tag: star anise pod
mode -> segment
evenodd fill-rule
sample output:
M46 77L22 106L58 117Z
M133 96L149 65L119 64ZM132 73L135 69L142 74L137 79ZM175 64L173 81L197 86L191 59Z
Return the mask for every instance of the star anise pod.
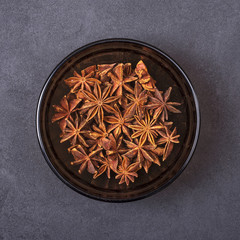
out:
M109 97L109 94L111 90L111 86L109 84L108 86L104 88L103 93L100 86L97 82L94 86L93 93L92 93L88 91L83 91L84 94L88 102L86 102L82 105L81 110L88 110L87 120L88 120L92 119L96 114L98 117L99 124L103 124L104 114L104 110L109 113L113 112L113 114L116 110L112 107L111 108L110 104L119 99L119 96L113 96Z
M122 148L121 146L123 138L123 136L121 136L117 139L116 140L112 134L110 134L109 136L110 142L110 147L106 152L106 154L110 157L108 157L112 162L112 166L114 170L116 170L119 162L121 159L121 155L126 152L126 149Z
M134 138L140 137L139 142L140 145L143 145L147 139L153 146L156 146L155 141L155 139L157 136L158 135L157 130L165 127L161 124L156 124L156 120L158 119L151 119L149 114L147 111L144 119L140 119L139 116L134 116L136 121L136 124L134 125L129 125L129 128L135 130L131 137Z
M108 72L111 71L116 64L117 63L112 63L114 64L103 64L97 65L98 69L97 74L98 74L101 81L101 82L105 82L109 79Z
M144 114L144 109L145 109L148 96L147 92L145 91L146 90L142 91L142 88L138 82L135 82L134 93L134 95L128 94L126 94L126 96L130 101L131 102L127 105L125 114L127 117L131 117L136 114L137 114L142 118Z
M88 131L88 136L92 139L96 141L92 144L92 149L93 149L98 145L99 147L103 147L106 151L107 150L110 148L111 144L111 140L109 138L108 140L109 133L110 131L106 129L106 127L104 123L100 125L98 127L95 125L92 126L92 130ZM91 142L90 140L89 142Z
M125 156L123 156L122 164L118 167L118 173L115 178L118 179L120 179L119 184L126 183L126 185L129 185L129 181L134 182L135 179L133 178L138 177L137 171L139 170L139 163L134 163L130 164L130 160Z
M113 71L108 73L108 77L109 75L113 83L113 86L110 95L111 95L115 92L116 96L118 96L122 97L123 95L123 89L124 89L129 92L133 93L133 91L131 87L127 84L129 83L136 80L138 78L131 75L130 75L126 77L124 75L124 64L121 63L114 67ZM120 97L119 102L121 105L121 99Z
M74 158L74 161L70 163L72 164L70 165L81 165L79 169L79 173L81 174L84 170L86 167L88 171L88 172L92 174L93 174L97 171L98 163L97 164L98 159L95 157L94 156L99 152L103 149L102 148L98 148L88 154L86 152L83 147L79 145L77 148L73 148L71 151L72 154Z
M110 178L110 173L112 169L113 171L112 166L112 161L108 159L110 158L106 157L102 157L97 161L102 165L99 168L95 173L93 177L95 179L101 175L102 175L105 171L109 180Z
M164 128L156 130L158 134L160 134L159 131L162 131L165 127L169 129L172 127L173 123L174 122L166 121L162 122L159 118L156 122L156 124L160 125Z
M65 79L65 83L70 87L71 87L71 92L76 92L78 88L79 89L85 89L89 91L91 91L91 87L89 86L93 86L96 82L100 84L102 82L95 78L94 77L96 68L95 64L94 66L87 67L87 68L81 71L81 75L79 74L78 74L75 70L73 74L74 76L67 79Z
M116 103L114 106L114 107L116 111L114 113L115 116L106 116L103 120L110 124L109 131L109 132L113 131L115 137L118 137L122 132L130 139L131 139L130 134L130 130L129 132L128 125L129 127L131 120L132 122L132 118L126 117L126 114L122 115L122 113L118 107Z
M124 76L124 77L133 76L131 77L136 77L136 73L132 70L131 63L128 63L124 64L123 72Z
M137 73L139 83L141 84L144 89L150 91L154 91L155 87L155 85L156 81L152 78L148 72L146 65L144 64L142 60L140 60L137 64L135 69L136 75Z
M178 137L179 139L180 135L176 135L176 126L172 132L166 127L164 128L165 132L161 131L159 131L159 134L162 136L157 143L158 144L160 145L165 143L164 151L163 156L163 161L169 156L173 148L174 143L179 143Z
M138 162L144 169L147 174L148 172L148 170L152 164L152 162L160 166L160 164L159 159L157 155L162 155L164 149L160 148L155 149L153 145L141 145L138 140L135 140L135 142L136 143L125 140L124 140L129 150L123 155L126 156L129 158L135 158L136 156L136 162Z
M53 105L54 108L56 112L52 118L52 123L56 121L60 120L59 125L61 130L62 130L63 132L66 127L66 119L70 118L72 121L71 113L74 112L76 107L81 100L80 99L76 99L68 100L66 96L67 95L65 95L60 102L60 105Z
M60 143L70 140L70 141L72 145L76 145L77 141L81 144L87 147L89 147L85 141L82 135L82 134L87 132L86 130L82 130L83 127L85 126L86 122L84 119L82 122L81 117L79 122L79 119L78 114L76 114L76 117L74 122L69 121L71 120L66 120L67 125L61 136L62 137Z
M169 87L167 91L166 91L164 95L157 89L156 88L154 93L155 97L149 96L150 102L147 107L149 109L155 109L155 111L153 117L153 118L157 118L161 113L161 117L160 117L163 122L166 120L168 120L168 111L175 113L180 113L182 112L172 106L178 106L182 104L175 102L168 102L170 96L171 90L172 92L172 87Z

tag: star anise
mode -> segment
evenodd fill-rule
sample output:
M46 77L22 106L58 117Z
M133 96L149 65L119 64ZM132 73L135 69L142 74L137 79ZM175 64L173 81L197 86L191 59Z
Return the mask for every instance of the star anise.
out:
M88 113L87 118L88 120L92 119L96 114L98 117L99 124L103 123L104 114L104 110L109 113L117 111L116 110L108 104L112 103L118 99L119 99L119 96L113 96L109 97L109 94L111 90L111 86L109 85L102 91L100 86L97 82L94 86L94 88L93 93L92 93L88 91L83 91L84 94L88 102L85 102L81 108L81 110L87 110L88 108Z
M99 147L103 147L106 150L110 149L111 141L112 140L108 139L109 133L110 131L106 129L106 127L104 123L100 125L98 127L95 125L92 126L92 130L88 131L88 134L91 139L95 140L95 142L93 142L91 150L92 149L93 149L98 145ZM89 142L91 142L90 140Z
M120 179L119 184L126 183L126 185L129 185L129 179L132 182L134 182L135 179L133 178L138 177L138 174L135 172L137 172L139 168L139 163L134 163L130 164L130 160L125 156L123 156L122 164L118 167L118 173L115 178L118 179Z
M109 132L113 131L115 137L118 137L122 132L130 139L131 139L130 134L128 127L129 126L131 121L132 121L132 118L126 117L126 114L122 115L122 113L118 107L116 103L114 106L114 107L116 111L114 113L115 116L106 116L104 119L104 121L110 124L109 131Z
M178 137L179 139L180 135L176 135L176 126L172 132L166 127L164 128L165 132L161 131L159 131L159 134L162 136L157 143L158 144L160 145L165 143L164 151L163 156L163 161L169 156L173 148L174 143L179 143Z
M102 150L102 148L98 148L88 154L86 152L83 147L79 145L77 148L73 148L71 151L75 161L71 162L71 165L76 165L80 164L79 173L81 174L86 167L88 171L88 172L92 174L93 174L97 171L98 163L97 164L98 159L95 157L94 157L98 152Z
M109 135L110 143L110 147L106 152L106 154L110 157L108 157L112 162L112 166L116 171L118 163L121 159L121 155L125 152L126 152L126 149L122 148L121 146L123 138L123 136L121 136L117 139L116 140L112 134Z
M128 76L135 77L136 75L136 74L133 70L131 64L132 63L128 63L124 64L123 72L124 76L125 77L130 77Z
M98 160L98 161L101 165L97 171L95 173L93 177L95 179L101 175L102 175L105 171L109 180L110 178L110 173L112 169L113 171L112 166L112 161L108 159L110 158L105 157L103 157Z
M70 118L72 121L71 113L75 111L74 110L81 100L80 99L76 99L68 100L66 96L64 96L60 102L60 105L53 105L54 108L56 112L52 118L52 122L54 122L60 120L59 125L61 130L62 130L63 132L66 127L66 119Z
M112 64L103 64L97 65L98 69L97 74L98 74L100 79L102 82L106 82L109 78L107 74L108 74L108 72L112 70L112 69L116 64L114 63Z
M156 138L158 134L156 130L164 128L165 127L161 124L156 124L156 120L158 119L151 119L149 114L147 111L144 119L140 119L139 116L134 116L136 121L136 124L134 125L129 125L129 128L135 130L131 137L134 138L140 137L139 142L140 145L143 145L147 139L153 146L156 146L155 142L155 138Z
M126 96L130 101L126 108L125 116L131 117L135 114L137 114L142 118L144 114L144 109L145 109L148 96L146 90L142 91L142 88L138 82L135 82L134 93L134 95L128 94L126 94Z
M160 166L160 164L159 159L157 155L162 155L164 149L160 148L155 149L153 145L141 145L138 140L135 140L135 142L136 143L125 140L124 140L129 150L123 155L126 156L129 158L135 158L136 156L136 162L138 162L144 169L147 174L148 172L148 170L152 164L152 162Z
M93 86L96 82L100 84L102 82L95 78L94 77L96 68L95 64L94 66L91 66L81 71L81 75L74 71L73 75L75 76L67 79L65 79L65 83L70 87L71 87L71 92L76 92L78 88L79 89L85 89L89 91L91 91L91 87L89 86Z
M133 93L133 91L131 87L127 84L129 83L136 80L138 78L131 75L130 75L126 77L124 75L124 64L121 63L114 67L113 71L108 73L108 77L109 75L113 83L113 86L110 95L112 95L116 90L116 96L118 96L122 97L123 95L123 88L127 91ZM120 97L119 102L121 105L121 99Z
M142 60L140 60L137 64L135 71L138 76L138 80L140 84L141 84L143 88L149 91L154 91L155 87L155 85L156 81L152 78L148 72L146 65L144 64Z
M87 147L89 147L85 141L82 135L82 134L87 132L86 130L82 130L83 127L85 126L86 122L85 120L81 121L81 118L79 122L79 119L78 114L76 114L76 117L74 122L69 121L71 120L66 120L67 125L64 131L63 130L62 138L60 142L60 143L64 142L68 140L70 140L70 141L72 145L76 145L77 141L81 144Z
M161 117L160 117L163 122L166 120L168 120L168 111L175 113L180 113L182 112L172 106L178 106L182 104L175 102L168 102L170 96L171 90L172 92L172 87L169 87L167 91L166 91L164 95L157 89L156 88L154 93L155 97L149 96L151 103L146 107L149 109L155 109L155 111L153 117L153 118L157 118L161 113Z

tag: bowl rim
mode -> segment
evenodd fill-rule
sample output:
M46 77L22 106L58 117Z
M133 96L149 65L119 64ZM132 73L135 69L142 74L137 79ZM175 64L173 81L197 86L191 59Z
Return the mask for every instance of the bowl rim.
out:
M200 129L200 114L199 103L195 92L191 82L187 75L175 60L174 60L164 52L158 48L152 45L139 40L124 38L109 38L92 42L81 47L75 50L68 55L59 63L57 65L50 74L44 84L42 88L39 96L37 105L35 118L36 128L36 132L39 145L43 155L47 163L51 169L59 179L69 187L75 191L89 198L106 202L113 202L117 203L122 202L128 202L143 199L152 195L164 189L176 180L188 165L191 159L196 148L199 137ZM53 165L51 161L46 152L41 133L40 115L40 111L43 100L47 87L50 83L52 78L59 68L74 55L86 49L100 44L106 43L110 43L113 42L119 42L139 44L140 45L149 48L154 51L162 55L170 61L180 72L183 76L187 84L191 91L193 97L196 110L196 129L193 144L190 152L182 167L178 171L172 178L168 180L165 184L158 188L147 193L145 193L139 196L126 199L113 199L96 196L85 192L78 188L73 185L62 176Z

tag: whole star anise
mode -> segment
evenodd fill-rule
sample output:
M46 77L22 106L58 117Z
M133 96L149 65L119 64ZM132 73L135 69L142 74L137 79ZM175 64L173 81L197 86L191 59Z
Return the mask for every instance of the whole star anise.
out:
M109 113L115 112L114 108L110 106L110 102L111 103L119 99L119 96L113 96L109 97L110 89L111 91L111 86L109 85L102 91L100 86L97 82L94 86L93 93L92 93L88 91L83 91L84 94L88 102L85 102L81 108L81 110L85 110L88 109L88 113L87 118L88 120L92 119L96 114L98 118L99 124L103 124L104 114L104 110Z
M181 113L181 111L172 106L178 106L182 104L175 102L168 102L172 89L170 86L167 91L166 91L164 95L157 89L156 88L154 93L155 97L149 96L151 102L150 103L147 107L149 109L155 109L155 111L153 117L153 118L157 118L161 113L161 117L160 117L163 122L166 120L168 120L168 111L175 113Z
M90 153L88 155L86 152L83 147L79 145L77 148L73 148L71 151L72 154L74 158L74 161L71 162L71 165L81 165L79 169L79 173L81 174L87 167L88 172L92 174L93 174L97 171L98 163L98 158L96 157L94 157L98 152L102 150L102 148L98 148Z
M146 107L145 103L146 104L148 97L148 95L146 91L142 91L142 88L138 82L135 82L134 95L128 94L126 94L126 96L130 101L126 108L125 116L130 117L131 117L136 114L140 116L141 119L144 115L144 110Z
M86 120L81 121L81 117L80 120L77 113L76 116L74 123L73 121L73 124L70 120L66 120L67 124L67 127L64 129L60 143L64 142L68 140L70 140L70 141L72 145L76 145L77 141L81 144L85 146L85 147L89 147L88 146L83 137L82 134L88 132L83 130L82 130L86 123Z
M87 132L90 138L93 138L91 139L95 140L95 146L103 147L106 151L107 150L110 148L111 144L111 140L109 138L108 140L109 133L110 131L106 129L105 123L98 126L100 127L98 127L95 125L92 126L92 130L90 130ZM95 148L94 146L93 149Z
M161 136L160 140L156 143L160 145L163 144L165 144L163 156L163 161L169 156L173 148L174 143L179 143L178 137L179 139L180 135L176 135L176 126L172 132L166 127L163 129L166 131L159 131L159 133L162 137Z
M95 179L101 175L102 175L105 171L109 180L110 178L110 174L111 170L114 170L112 166L113 165L111 159L110 161L108 157L101 157L98 161L101 165L97 171L95 173L93 177Z
M157 151L153 145L141 145L137 139L135 142L136 143L125 140L124 140L126 144L129 149L124 155L131 159L134 158L136 158L136 162L138 162L144 169L147 174L148 172L148 170L152 164L152 162L160 166L159 158L158 157L156 153L158 153L158 155L162 155L163 151L163 149L158 148Z
M118 167L118 169L117 173L118 173L115 178L118 179L120 179L119 184L126 183L126 185L129 185L129 181L134 182L135 179L133 178L138 177L138 176L137 172L139 168L139 163L134 163L130 164L130 160L125 156L123 156L122 164Z
M156 81L152 78L148 72L146 65L144 64L142 60L140 60L137 65L135 71L138 76L138 80L139 82L145 90L152 91L156 90L155 89L155 85Z
M97 65L98 69L97 74L98 74L100 79L102 82L106 82L109 78L107 74L108 74L108 72L112 70L112 69L116 64L114 63L112 64L103 64Z
M132 119L133 118L126 117L126 114L122 115L122 113L117 105L117 104L114 105L114 109L116 110L114 113L115 116L107 116L104 118L105 122L110 123L109 132L113 131L115 137L118 137L122 132L130 139L131 139L130 134L129 128L128 128Z
M157 136L158 135L157 130L164 128L165 127L161 124L156 124L156 120L158 119L151 119L149 114L147 111L144 119L140 119L139 116L134 116L136 121L136 124L134 125L129 125L129 127L135 131L132 135L131 137L134 138L140 137L139 142L140 145L143 145L147 139L153 146L156 146L155 141L155 139Z
M123 95L123 89L124 89L129 92L133 93L133 91L131 87L127 84L129 83L136 80L138 78L131 75L130 75L126 77L124 75L124 64L121 63L114 67L113 71L108 73L108 77L109 75L113 83L113 86L110 95L114 95L113 94L116 90L116 96L122 97ZM121 99L120 97L119 102L121 105Z
M73 74L74 76L67 79L65 79L65 83L70 87L71 87L71 92L76 92L78 88L79 89L85 89L89 91L91 91L91 87L89 86L93 86L96 82L100 84L102 82L95 78L94 77L96 68L95 64L94 66L91 66L81 71L81 75L79 74L78 74L75 70Z
M111 134L109 135L110 143L110 148L106 150L106 155L108 155L108 157L112 162L112 166L116 171L118 163L121 159L121 155L125 152L126 152L126 149L122 148L121 146L123 138L123 136L121 136L117 139Z
M56 112L52 118L52 123L56 121L60 120L59 123L60 129L63 131L66 127L66 119L70 118L72 121L71 113L75 111L74 110L81 100L82 99L76 99L68 100L66 96L67 95L65 95L60 102L60 105L53 105L54 108Z

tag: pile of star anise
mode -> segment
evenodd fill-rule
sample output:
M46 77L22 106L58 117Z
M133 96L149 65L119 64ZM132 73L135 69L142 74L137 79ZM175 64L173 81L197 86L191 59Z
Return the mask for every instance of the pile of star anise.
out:
M107 64L90 66L78 73L74 71L73 76L64 81L70 88L70 92L62 98L59 105L54 105L55 113L52 118L52 122L58 121L61 129L60 142L70 141L71 146L67 149L72 155L74 160L70 164L80 166L79 171L80 175L85 169L92 175L94 179L106 172L108 178L114 175L116 179L120 179L119 184L125 183L129 186L129 181L134 182L134 178L138 177L137 171L143 168L147 174L152 164L156 164L160 166L160 162L165 160L172 151L174 143L179 143L179 135L176 135L176 128L171 130L173 123L168 121L168 112L179 113L181 112L173 106L179 106L181 103L167 101L170 99L171 87L164 93L158 90L155 85L155 80L150 76L144 62L140 60L133 71L131 63Z

